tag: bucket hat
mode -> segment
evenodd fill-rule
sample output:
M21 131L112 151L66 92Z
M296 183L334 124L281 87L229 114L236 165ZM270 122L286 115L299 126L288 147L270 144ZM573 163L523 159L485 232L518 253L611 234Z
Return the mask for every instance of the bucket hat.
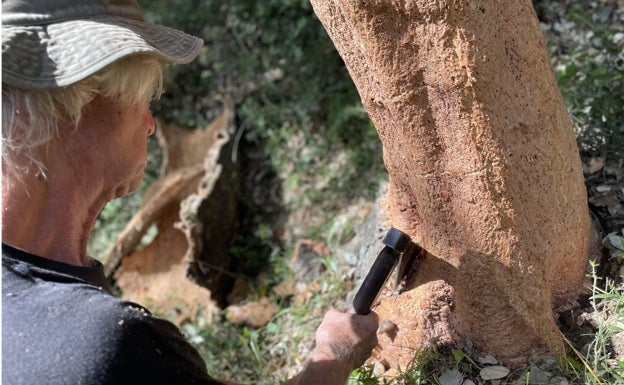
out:
M2 81L13 86L29 89L47 89L68 86L84 79L121 58L139 53L153 55L167 62L182 64L192 61L198 54L203 44L201 39L171 28L145 22L136 0L2 0Z

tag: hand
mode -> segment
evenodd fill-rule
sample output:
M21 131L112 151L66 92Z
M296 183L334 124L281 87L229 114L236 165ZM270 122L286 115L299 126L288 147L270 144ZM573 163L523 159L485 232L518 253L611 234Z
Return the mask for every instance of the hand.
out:
M367 315L359 315L348 313L345 309L339 310L335 309L327 312L316 333L316 345L310 361L304 371L283 385L341 385L345 384L352 370L362 365L371 354L377 343L377 332L379 320L377 314L372 312Z
M350 371L362 365L371 354L378 342L377 337L377 332L379 321L378 315L372 311L367 315L357 315L349 313L345 310L332 309L326 313L323 320L316 333L316 347L313 353L312 361L337 361L346 364Z

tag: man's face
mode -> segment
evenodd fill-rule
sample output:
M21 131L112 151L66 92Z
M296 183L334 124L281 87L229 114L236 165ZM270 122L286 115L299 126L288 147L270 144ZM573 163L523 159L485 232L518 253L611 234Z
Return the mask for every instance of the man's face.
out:
M123 196L138 189L141 185L147 154L147 139L154 131L155 124L147 103L132 105L124 105L107 98L98 96L86 106L78 128L74 131L65 135L66 147L70 153L70 159L75 159L74 171L78 177L90 183L94 183L109 200L114 198Z

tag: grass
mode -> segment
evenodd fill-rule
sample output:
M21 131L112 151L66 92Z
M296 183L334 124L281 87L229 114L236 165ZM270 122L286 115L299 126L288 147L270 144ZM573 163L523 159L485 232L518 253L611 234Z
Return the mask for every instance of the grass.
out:
M614 358L611 346L611 340L615 335L624 331L624 288L621 284L618 288L612 279L599 277L596 273L596 265L592 264L592 288L591 304L593 311L592 315L597 328L592 341L586 348L583 353L575 350L576 356L582 365L570 359L569 363L577 378L582 379L589 385L618 384L624 384L624 361ZM624 259L624 253L620 253L620 257Z

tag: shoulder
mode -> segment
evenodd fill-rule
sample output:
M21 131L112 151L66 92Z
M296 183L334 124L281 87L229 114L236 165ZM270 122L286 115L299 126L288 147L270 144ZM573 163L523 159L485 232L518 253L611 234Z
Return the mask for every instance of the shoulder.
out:
M177 327L169 321L156 317L142 306L132 302L120 300L106 304L110 311L106 316L99 312L97 323L100 328L98 333L106 342L102 348L106 350L105 365L108 369L107 376L112 379L120 378L110 383L121 383L134 376L131 380L142 383L180 383L197 384L212 383L206 371L205 364L198 352L186 339Z
M141 305L120 299L89 285L65 285L57 284L31 291L31 295L16 293L3 307L3 348L9 348L16 353L3 359L3 374L9 378L20 378L24 381L15 383L40 383L41 379L47 378L49 383L132 384L136 383L167 384L181 383L190 384L217 384L208 375L202 358L174 324L154 316ZM58 382L51 380L52 376L62 380ZM36 297L37 301L29 301Z
M163 353L187 353L194 358L196 351L187 341L176 325L168 321L155 316L144 307L136 303L119 299L113 297L114 301L106 301L104 305L106 312L98 311L93 323L99 325L99 330L108 336L110 340L117 342L122 353L130 350L148 356L157 356Z
M3 378L14 384L46 383L51 384L132 384L139 383L162 384L182 383L187 384L216 384L207 374L204 362L194 347L189 344L176 326L151 314L144 306L115 297L107 292L91 277L100 275L100 269L71 268L52 263L35 256L21 254L16 259L6 254L3 245L2 310L2 334L3 350L12 351L11 355L3 355Z

